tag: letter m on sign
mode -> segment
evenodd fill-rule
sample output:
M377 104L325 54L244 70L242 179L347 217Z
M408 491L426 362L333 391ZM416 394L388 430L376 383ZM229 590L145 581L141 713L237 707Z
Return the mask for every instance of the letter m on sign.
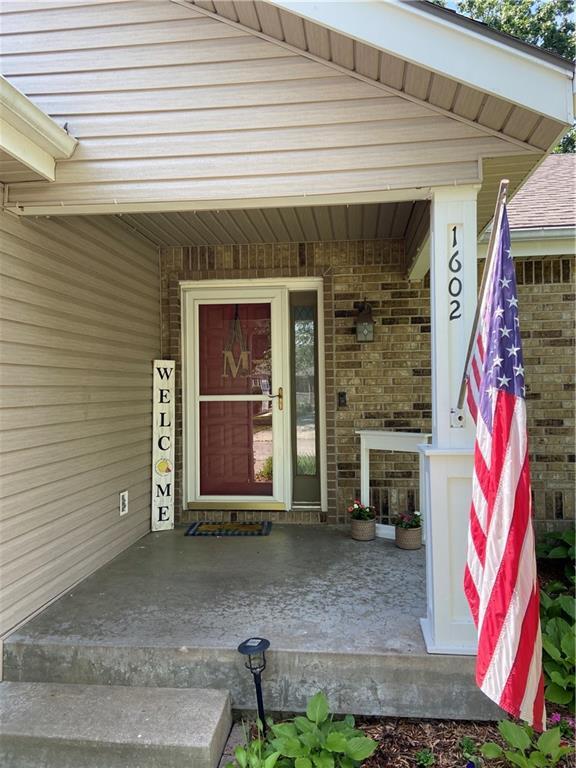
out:
M152 463L151 472L152 485L151 508L151 531L169 530L174 528L174 500L173 496L175 459L174 454L175 367L174 360L155 360L153 364L153 401Z

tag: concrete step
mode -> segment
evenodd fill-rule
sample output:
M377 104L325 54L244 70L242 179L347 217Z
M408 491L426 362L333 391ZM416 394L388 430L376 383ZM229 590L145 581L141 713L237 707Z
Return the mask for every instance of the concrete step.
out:
M5 682L0 684L0 764L5 768L216 768L232 725L229 691L212 689L187 689L90 685L50 683L15 683Z
M305 710L307 699L319 690L326 691L333 711L340 714L383 715L422 718L438 717L479 720L499 720L502 712L475 686L474 657L428 654L421 639L419 646L402 647L396 652L327 652L317 649L311 641L307 651L274 648L267 653L267 666L263 676L264 704L269 712L299 712ZM13 635L4 642L4 679L19 682L34 681L91 684L100 684L181 688L214 688L230 690L233 710L255 709L254 683L236 648L192 647L143 647L135 640L133 645L98 645L87 642L53 643L30 640L21 641ZM394 624L384 624L384 630L393 636Z

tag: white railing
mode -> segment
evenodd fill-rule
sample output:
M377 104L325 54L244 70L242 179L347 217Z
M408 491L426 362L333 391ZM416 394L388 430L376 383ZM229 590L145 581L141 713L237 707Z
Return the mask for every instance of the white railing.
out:
M424 498L425 491L424 480L423 454L419 450L419 446L429 444L431 435L424 433L372 430L357 430L356 432L360 437L361 500L363 504L370 505L370 450L384 450L398 452L419 453L419 494L421 511L425 509ZM389 539L394 539L394 525L376 524L377 536ZM425 520L423 514L423 537L425 533Z

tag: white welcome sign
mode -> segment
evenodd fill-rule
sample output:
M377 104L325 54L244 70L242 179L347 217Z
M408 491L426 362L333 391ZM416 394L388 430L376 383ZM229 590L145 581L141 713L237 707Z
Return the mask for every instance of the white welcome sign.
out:
M155 360L153 380L153 430L151 527L153 531L174 529L174 404L175 382L175 362L171 360Z

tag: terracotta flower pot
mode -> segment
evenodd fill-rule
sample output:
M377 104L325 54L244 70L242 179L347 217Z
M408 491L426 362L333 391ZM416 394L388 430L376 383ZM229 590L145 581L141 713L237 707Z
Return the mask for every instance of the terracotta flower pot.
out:
M397 547L407 550L417 550L421 548L422 544L422 527L414 528L407 528L395 527L395 543Z
M375 519L362 520L352 519L351 522L351 535L353 539L360 541L368 541L375 538Z

